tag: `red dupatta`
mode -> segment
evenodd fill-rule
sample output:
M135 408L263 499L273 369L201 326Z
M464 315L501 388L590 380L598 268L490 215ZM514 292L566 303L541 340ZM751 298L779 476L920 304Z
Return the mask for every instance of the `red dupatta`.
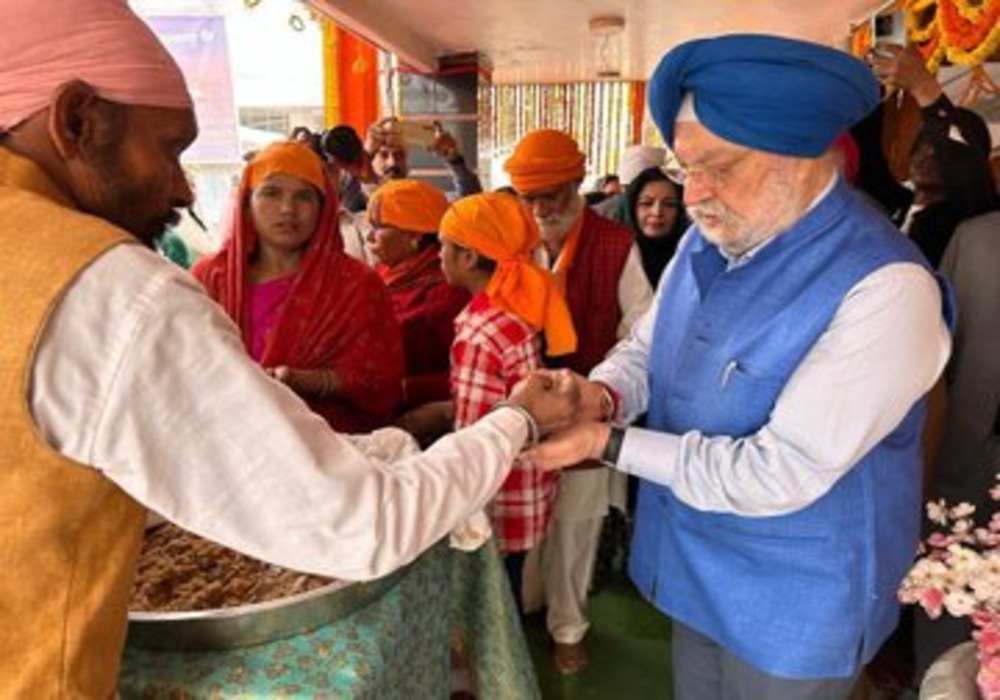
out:
M261 364L265 367L284 365L298 369L331 369L341 377L344 394L335 401L304 396L312 408L326 417L334 428L345 431L367 431L391 421L400 398L404 359L400 332L386 289L374 271L345 254L338 226L336 192L326 177L323 204L315 233L307 245L294 280L274 328L267 338ZM249 168L245 169L234 205L233 226L220 251L196 264L193 273L240 328L246 348L251 347L247 297L249 260L257 247L258 236L246 208L251 187Z

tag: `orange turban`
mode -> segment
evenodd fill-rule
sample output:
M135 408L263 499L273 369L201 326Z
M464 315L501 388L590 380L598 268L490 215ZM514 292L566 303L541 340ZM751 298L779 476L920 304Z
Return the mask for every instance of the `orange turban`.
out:
M378 188L369 200L368 213L373 222L416 233L436 235L442 218L447 210L449 203L444 193L435 187L415 180L400 179L390 181Z
M533 258L533 252L540 243L540 236L535 223L516 198L504 193L486 193L464 197L451 205L440 224L441 235L453 243L475 251L496 262L497 266L485 291L492 305L500 309L515 314L534 328L543 330L546 338L546 353L553 356L575 352L577 345L577 338L566 301L555 285L551 273L538 265Z
M246 169L245 180L249 188L254 188L272 174L282 174L292 176L312 184L322 193L326 193L327 176L322 163L319 158L309 146L300 141L280 141L268 145L253 158Z
M511 177L511 185L520 193L529 193L584 179L585 173L585 156L580 150L576 141L566 133L557 130L543 129L530 132L521 139L510 158L504 163L504 169Z
M0 83L3 87L0 102L0 132L11 129L49 105L56 88L73 79L85 80L101 98L125 104L184 109L192 108L193 103L180 70L175 61L145 23L130 9L126 0L3 0L0 4L0 16L4 17L6 29L0 31Z

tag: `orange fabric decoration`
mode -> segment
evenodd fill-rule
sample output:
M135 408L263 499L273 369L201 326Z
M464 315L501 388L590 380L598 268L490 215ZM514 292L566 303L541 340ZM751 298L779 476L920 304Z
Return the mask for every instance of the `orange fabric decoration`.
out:
M324 121L329 126L343 124L353 127L357 133L363 134L370 124L379 118L378 59L376 47L326 18L320 21L322 32L324 91Z
M527 133L517 145L512 155L504 164L505 171L510 174L513 187L519 192L534 192L583 179L585 172L585 154L581 152L576 141L566 133L550 129L541 129Z
M645 112L646 98L646 82L635 82L631 84L632 88L630 92L630 109L632 117L631 130L631 137L630 144L639 144L643 143L643 120Z
M566 294L568 276L572 266L582 233L584 217L581 213L568 231L563 243L557 259L553 268L554 279L558 289L561 293Z
M436 187L414 180L403 179L390 181L378 188L369 201L367 212L374 225L389 226L418 234L436 234L441 220L448 208L449 203L444 193Z
M377 49L373 45L353 34L338 27L339 42L338 51L338 68L339 84L346 99L341 100L340 107L341 111L339 123L352 126L358 134L363 133L369 124L377 120L379 115L379 75Z
M540 236L534 221L515 198L503 193L487 193L465 197L455 202L441 221L441 235L458 245L475 251L496 262L497 266L484 293L495 307L514 314L534 328L545 332L546 354L553 356L571 353L577 349L577 338L565 298L556 286L553 276L534 261L533 252L540 243Z

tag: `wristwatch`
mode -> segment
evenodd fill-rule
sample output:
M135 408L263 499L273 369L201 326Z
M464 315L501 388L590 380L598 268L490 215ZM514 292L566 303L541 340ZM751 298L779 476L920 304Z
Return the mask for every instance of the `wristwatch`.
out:
M601 462L612 467L617 465L621 450L625 433L625 429L617 426L611 426L609 436L602 453L600 457Z

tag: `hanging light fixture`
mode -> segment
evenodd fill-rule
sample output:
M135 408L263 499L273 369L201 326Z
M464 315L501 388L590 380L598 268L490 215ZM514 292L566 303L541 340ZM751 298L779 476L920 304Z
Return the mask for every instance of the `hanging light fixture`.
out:
M621 38L625 25L624 17L617 15L601 15L590 19L588 25L589 31L594 41L594 61L597 77L604 79L615 79L621 77L621 69L622 55Z

